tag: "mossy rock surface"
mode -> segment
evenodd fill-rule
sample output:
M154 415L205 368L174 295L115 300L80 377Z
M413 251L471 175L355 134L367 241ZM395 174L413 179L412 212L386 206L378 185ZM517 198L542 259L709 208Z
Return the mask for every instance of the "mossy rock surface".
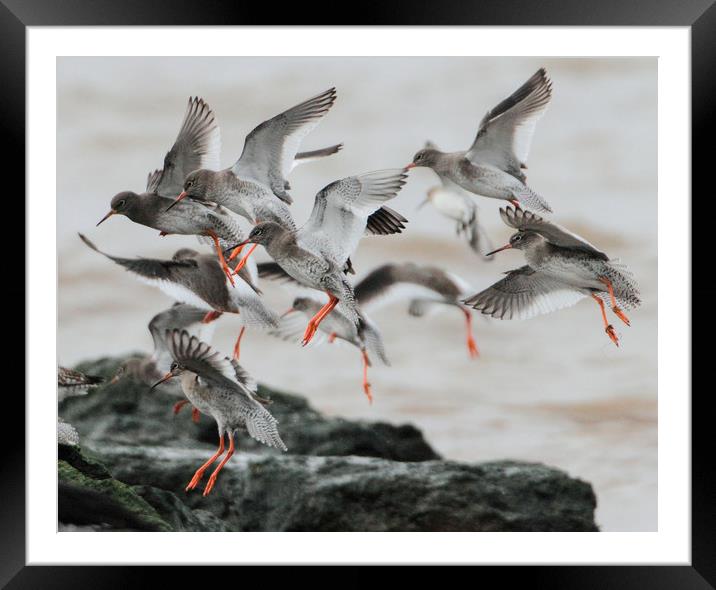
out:
M79 515L79 519L84 518L88 523L108 524L121 529L123 523L130 530L170 531L174 530L149 503L144 500L132 487L111 477L108 471L95 460L85 460L79 451L76 456L71 459L75 465L89 468L85 473L62 458L58 460L58 476L61 487L61 503L63 495L71 500L64 506L67 510L84 510L87 514ZM77 504L78 499L82 499L83 508L81 509ZM106 520L102 520L103 512L106 516ZM61 504L61 518L63 513Z

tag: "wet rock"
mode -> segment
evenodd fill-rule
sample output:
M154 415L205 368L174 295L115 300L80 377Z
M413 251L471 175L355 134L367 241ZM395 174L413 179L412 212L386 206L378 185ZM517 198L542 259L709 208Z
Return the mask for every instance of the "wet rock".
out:
M67 399L60 404L60 415L76 428L82 441L105 443L196 447L197 439L215 447L218 437L215 423L210 417L202 416L199 425L192 423L188 404L177 416L172 413L173 404L180 399L157 391L149 392L149 386L125 377L116 384L105 384L89 395ZM427 443L418 429L408 424L398 425L376 422L354 421L324 416L311 407L305 398L275 391L260 385L258 395L271 400L269 410L279 421L280 432L291 454L330 455L353 455L379 457L399 461L419 461L440 459L439 455ZM78 369L110 379L124 359L103 358L97 361L82 363ZM281 453L256 442L248 436L240 436L239 445L241 449L270 454Z
M275 531L597 531L593 516L597 501L590 485L546 465L509 461L469 464L440 460L418 430L410 425L398 426L325 417L311 407L304 398L260 388L259 395L271 399L270 411L277 417L290 454L256 444L247 436L240 436L239 450L224 468L212 493L206 498L201 495L210 470L198 488L187 493L184 489L197 468L215 451L217 434L214 422L205 418L197 425L191 422L188 410L174 417L171 407L178 398L148 391L148 385L126 380L102 386L87 396L68 399L60 404L60 414L78 429L81 447L60 445L58 467L61 485L83 488L78 498L94 508L94 517L81 519L87 511L79 510L61 526L76 530ZM111 377L122 359L104 359L79 366L86 372ZM99 492L111 501L105 505L96 498ZM67 498L78 490L66 488L63 492Z
M222 471L214 491L205 499L201 494L203 485L185 495L184 487L204 458L200 452L186 453L179 449L154 449L151 454L129 447L112 447L101 454L116 477L135 485L147 485L173 491L191 508L207 510L226 523L231 530L256 531L597 531L593 518L596 500L590 485L544 465L505 461L480 464L466 464L448 461L400 462L361 457L270 456L244 453L233 458Z

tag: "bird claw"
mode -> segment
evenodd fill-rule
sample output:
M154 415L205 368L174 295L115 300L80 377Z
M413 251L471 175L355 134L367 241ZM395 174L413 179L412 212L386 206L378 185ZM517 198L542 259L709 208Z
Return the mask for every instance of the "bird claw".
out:
M612 309L613 313L625 324L630 327L630 321L626 315L624 313L619 307L614 306Z
M479 357L479 351L475 342L474 338L470 337L467 342L467 345L470 358L474 359Z
M367 382L363 382L363 389L365 394L368 399L369 403L372 404L373 400L373 398L371 388L371 384Z
M316 330L316 325L309 323L304 333L302 341L302 346L306 346L311 340L315 334Z
M619 345L619 341L615 330L613 326L611 324L607 326L605 330L610 339L611 339L618 348Z
M203 476L203 472L196 472L192 479L186 487L184 492L188 492L196 488L197 486L200 482Z
M208 496L211 491L213 488L216 482L216 475L212 474L209 479L205 488L202 495L204 497Z

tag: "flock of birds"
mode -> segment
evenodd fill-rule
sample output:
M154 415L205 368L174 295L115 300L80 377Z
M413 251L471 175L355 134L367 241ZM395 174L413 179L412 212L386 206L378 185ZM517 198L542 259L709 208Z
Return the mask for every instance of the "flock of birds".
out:
M190 402L195 421L201 412L215 418L220 442L216 453L197 470L186 489L193 490L216 460L224 455L203 489L206 496L214 487L218 474L235 451L235 434L240 427L264 444L286 450L275 420L267 408L270 402L257 396L256 382L239 364L241 340L247 328L262 328L283 339L308 342L341 339L357 347L362 357L364 393L373 399L367 373L373 359L389 364L380 331L364 309L402 287L410 287L410 313L419 316L436 303L455 307L466 317L468 354L479 354L471 329L472 308L499 319L522 319L564 308L590 296L599 306L607 335L618 346L617 334L607 317L606 306L626 325L630 323L624 311L640 305L637 284L625 267L582 238L537 214L553 211L547 201L526 184L525 165L536 123L551 101L552 84L542 68L483 117L473 144L467 151L444 153L428 142L406 167L370 172L333 181L317 193L309 220L299 226L291 216L289 174L295 166L334 155L343 145L300 153L302 141L333 106L337 94L334 87L260 124L246 138L242 154L232 167L220 170L220 131L213 112L202 98L191 98L178 136L165 158L163 168L149 174L145 193L119 192L111 201L110 210L97 225L117 214L166 234L194 235L215 249L214 254L181 247L171 259L123 258L101 252L86 236L79 235L88 246L173 298L177 303L153 317L148 326L154 342L153 355L124 362L113 381L128 375L177 395L174 413ZM393 235L403 232L408 219L385 205L400 192L412 167L431 167L443 184L430 190L427 199L440 213L454 220L472 248L486 257L510 248L522 250L527 263L475 295L464 280L439 268L411 263L381 265L354 285L351 257L364 235ZM504 223L516 230L505 247L484 253L485 235L478 222L473 194L508 201L499 212ZM264 304L258 278L290 282L310 291L294 300L290 309L281 316ZM208 345L213 322L226 313L238 314L243 324L230 358ZM250 255L261 244L273 261L257 265ZM252 227L246 236L233 213L247 220ZM69 378L62 368L59 377L61 385ZM95 384L89 376L85 388Z

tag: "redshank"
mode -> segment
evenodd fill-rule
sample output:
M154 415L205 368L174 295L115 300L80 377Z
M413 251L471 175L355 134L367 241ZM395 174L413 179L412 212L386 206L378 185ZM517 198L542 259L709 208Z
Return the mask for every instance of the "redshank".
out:
M465 318L467 330L467 346L470 357L475 358L480 355L473 336L471 311L461 301L473 291L469 284L460 277L436 267L411 263L388 263L374 269L354 285L354 293L362 317L380 338L380 334L365 313L397 300L409 300L408 312L415 317L422 317L432 308L439 305L455 307L461 310ZM269 262L258 264L258 272L260 277L273 280L293 281L276 263ZM279 328L270 333L280 332L287 339L295 334L295 328L282 318ZM332 331L331 327L322 323L320 329L330 335ZM308 303L303 303L299 310L304 312ZM330 317L341 310L340 305ZM291 311L297 308L296 301Z
M613 312L629 327L630 323L623 310L637 308L641 303L638 287L632 275L623 264L611 259L587 241L558 225L547 221L532 213L509 207L500 210L501 217L507 225L518 230L510 239L508 244L492 253L508 249L522 250L528 264L507 273L506 277L485 290L465 300L464 303L498 319L525 319L573 305L585 297L591 296L599 306L607 335L618 346L619 342L615 329L608 321L604 302L609 303Z
M467 151L445 153L433 148L425 148L417 152L408 168L418 166L430 168L443 179L454 183L474 194L511 201L514 206L522 206L544 212L551 212L551 208L543 198L527 186L524 172L532 138L537 121L544 113L551 99L552 87L545 70L541 68L517 90L491 110L483 117L473 144Z
M378 358L386 366L390 365L385 350L381 334L376 325L361 312L358 327L343 312L340 305L320 324L319 329L327 338L328 342L332 343L337 339L347 342L360 349L363 374L363 390L369 401L372 402L371 384L368 380L368 369L372 364L370 355ZM298 340L303 330L304 322L298 318L303 314L309 319L317 314L325 303L312 296L302 296L294 299L292 306L282 317L278 327L268 332L285 340L292 341Z
M225 452L224 436L228 438L229 444L227 453L210 476L202 495L207 496L214 487L219 473L235 452L235 434L239 428L246 428L250 436L259 442L286 451L287 449L278 432L278 422L254 396L255 383L239 365L215 351L207 344L183 330L171 330L166 333L167 345L174 360L168 373L156 385L180 375L182 388L189 401L202 413L213 417L217 424L220 441L216 453L198 469L187 486L186 491L193 490L201 481L205 472Z
M161 235L176 234L206 236L212 240L225 272L230 276L230 272L224 260L222 244L236 243L236 236L240 234L239 226L227 210L215 204L186 203L172 211L167 211L173 200L181 191L184 178L189 172L202 167L219 167L220 138L219 131L213 112L201 98L190 98L182 126L173 146L164 158L164 167L149 174L145 192L140 194L130 191L120 192L112 198L109 212L99 221L97 226L113 215L124 215L134 222L159 230Z
M442 185L429 188L426 199L418 206L418 210L428 203L443 216L455 222L457 235L465 237L471 249L485 259L491 260L484 254L492 249L490 240L478 219L478 207L473 198L463 189L454 183L441 177ZM435 148L434 144L427 142L425 148Z
M80 238L91 248L133 273L142 281L157 287L177 301L198 307L206 313L205 321L210 321L225 312L238 314L244 324L235 345L234 356L238 358L240 341L246 327L270 328L277 326L278 316L264 305L260 297L258 288L252 283L248 272L242 269L235 288L231 288L216 258L210 255L203 255L193 250L186 248L179 249L170 260L141 258L131 259L112 256L101 251L81 233Z
M468 352L472 359L480 355L473 335L471 311L460 301L472 290L465 280L458 276L433 266L410 263L389 263L376 268L355 285L355 297L361 309L368 310L396 299L402 300L409 299L409 314L416 317L422 317L434 306L448 306L457 308L462 312L465 319L467 335L466 341Z
M332 106L336 97L335 87L330 89L291 108L257 126L246 138L241 156L231 168L219 171L206 166L187 171L174 203L178 203L188 196L193 199L218 203L245 217L253 224L261 220L282 223L293 223L290 214L283 203L289 204L293 201L287 191L289 184L286 178L295 165L304 161L310 161L336 153L342 148L342 144L304 154L297 154L303 138L314 129Z
M305 346L310 341L322 320L342 301L347 318L358 328L359 316L352 287L344 273L347 261L365 232L368 217L385 202L395 197L405 183L406 174L403 168L373 172L336 181L322 189L316 196L311 216L299 230L292 231L274 222L262 222L254 227L242 245L249 243L264 245L268 253L281 268L301 285L324 292L329 296L329 300L309 322L302 341ZM246 258L235 269L240 270Z
M62 401L67 398L86 394L93 388L101 384L104 380L102 377L87 375L78 371L59 366L58 369L58 401ZM57 440L58 444L74 446L79 445L79 435L77 431L70 423L66 422L58 415L57 424Z
M287 192L289 184L286 178L292 169L298 164L319 159L336 153L342 148L342 144L319 150L297 153L302 141L309 132L314 129L332 106L336 98L335 87L324 92L293 107L256 127L247 137L241 157L232 167L220 171L204 168L192 171L184 180L183 190L170 207L189 197L195 201L216 203L244 217L253 225L263 221L272 221L280 224L290 230L296 230L296 225L288 206L293 200ZM408 219L388 208L375 211L369 218L367 229L368 233L381 235L401 232Z
M115 383L124 378L130 378L150 386L167 373L172 362L172 358L166 345L165 336L166 331L170 329L185 329L191 334L197 335L202 341L209 342L213 331L214 324L206 320L207 311L184 303L175 303L173 306L156 314L147 325L153 341L153 354L145 356L129 358L120 365L110 383ZM172 396L181 398L173 407L174 414L178 413L188 402L178 384L167 382L161 390ZM199 419L199 411L192 407L192 418L196 423Z

